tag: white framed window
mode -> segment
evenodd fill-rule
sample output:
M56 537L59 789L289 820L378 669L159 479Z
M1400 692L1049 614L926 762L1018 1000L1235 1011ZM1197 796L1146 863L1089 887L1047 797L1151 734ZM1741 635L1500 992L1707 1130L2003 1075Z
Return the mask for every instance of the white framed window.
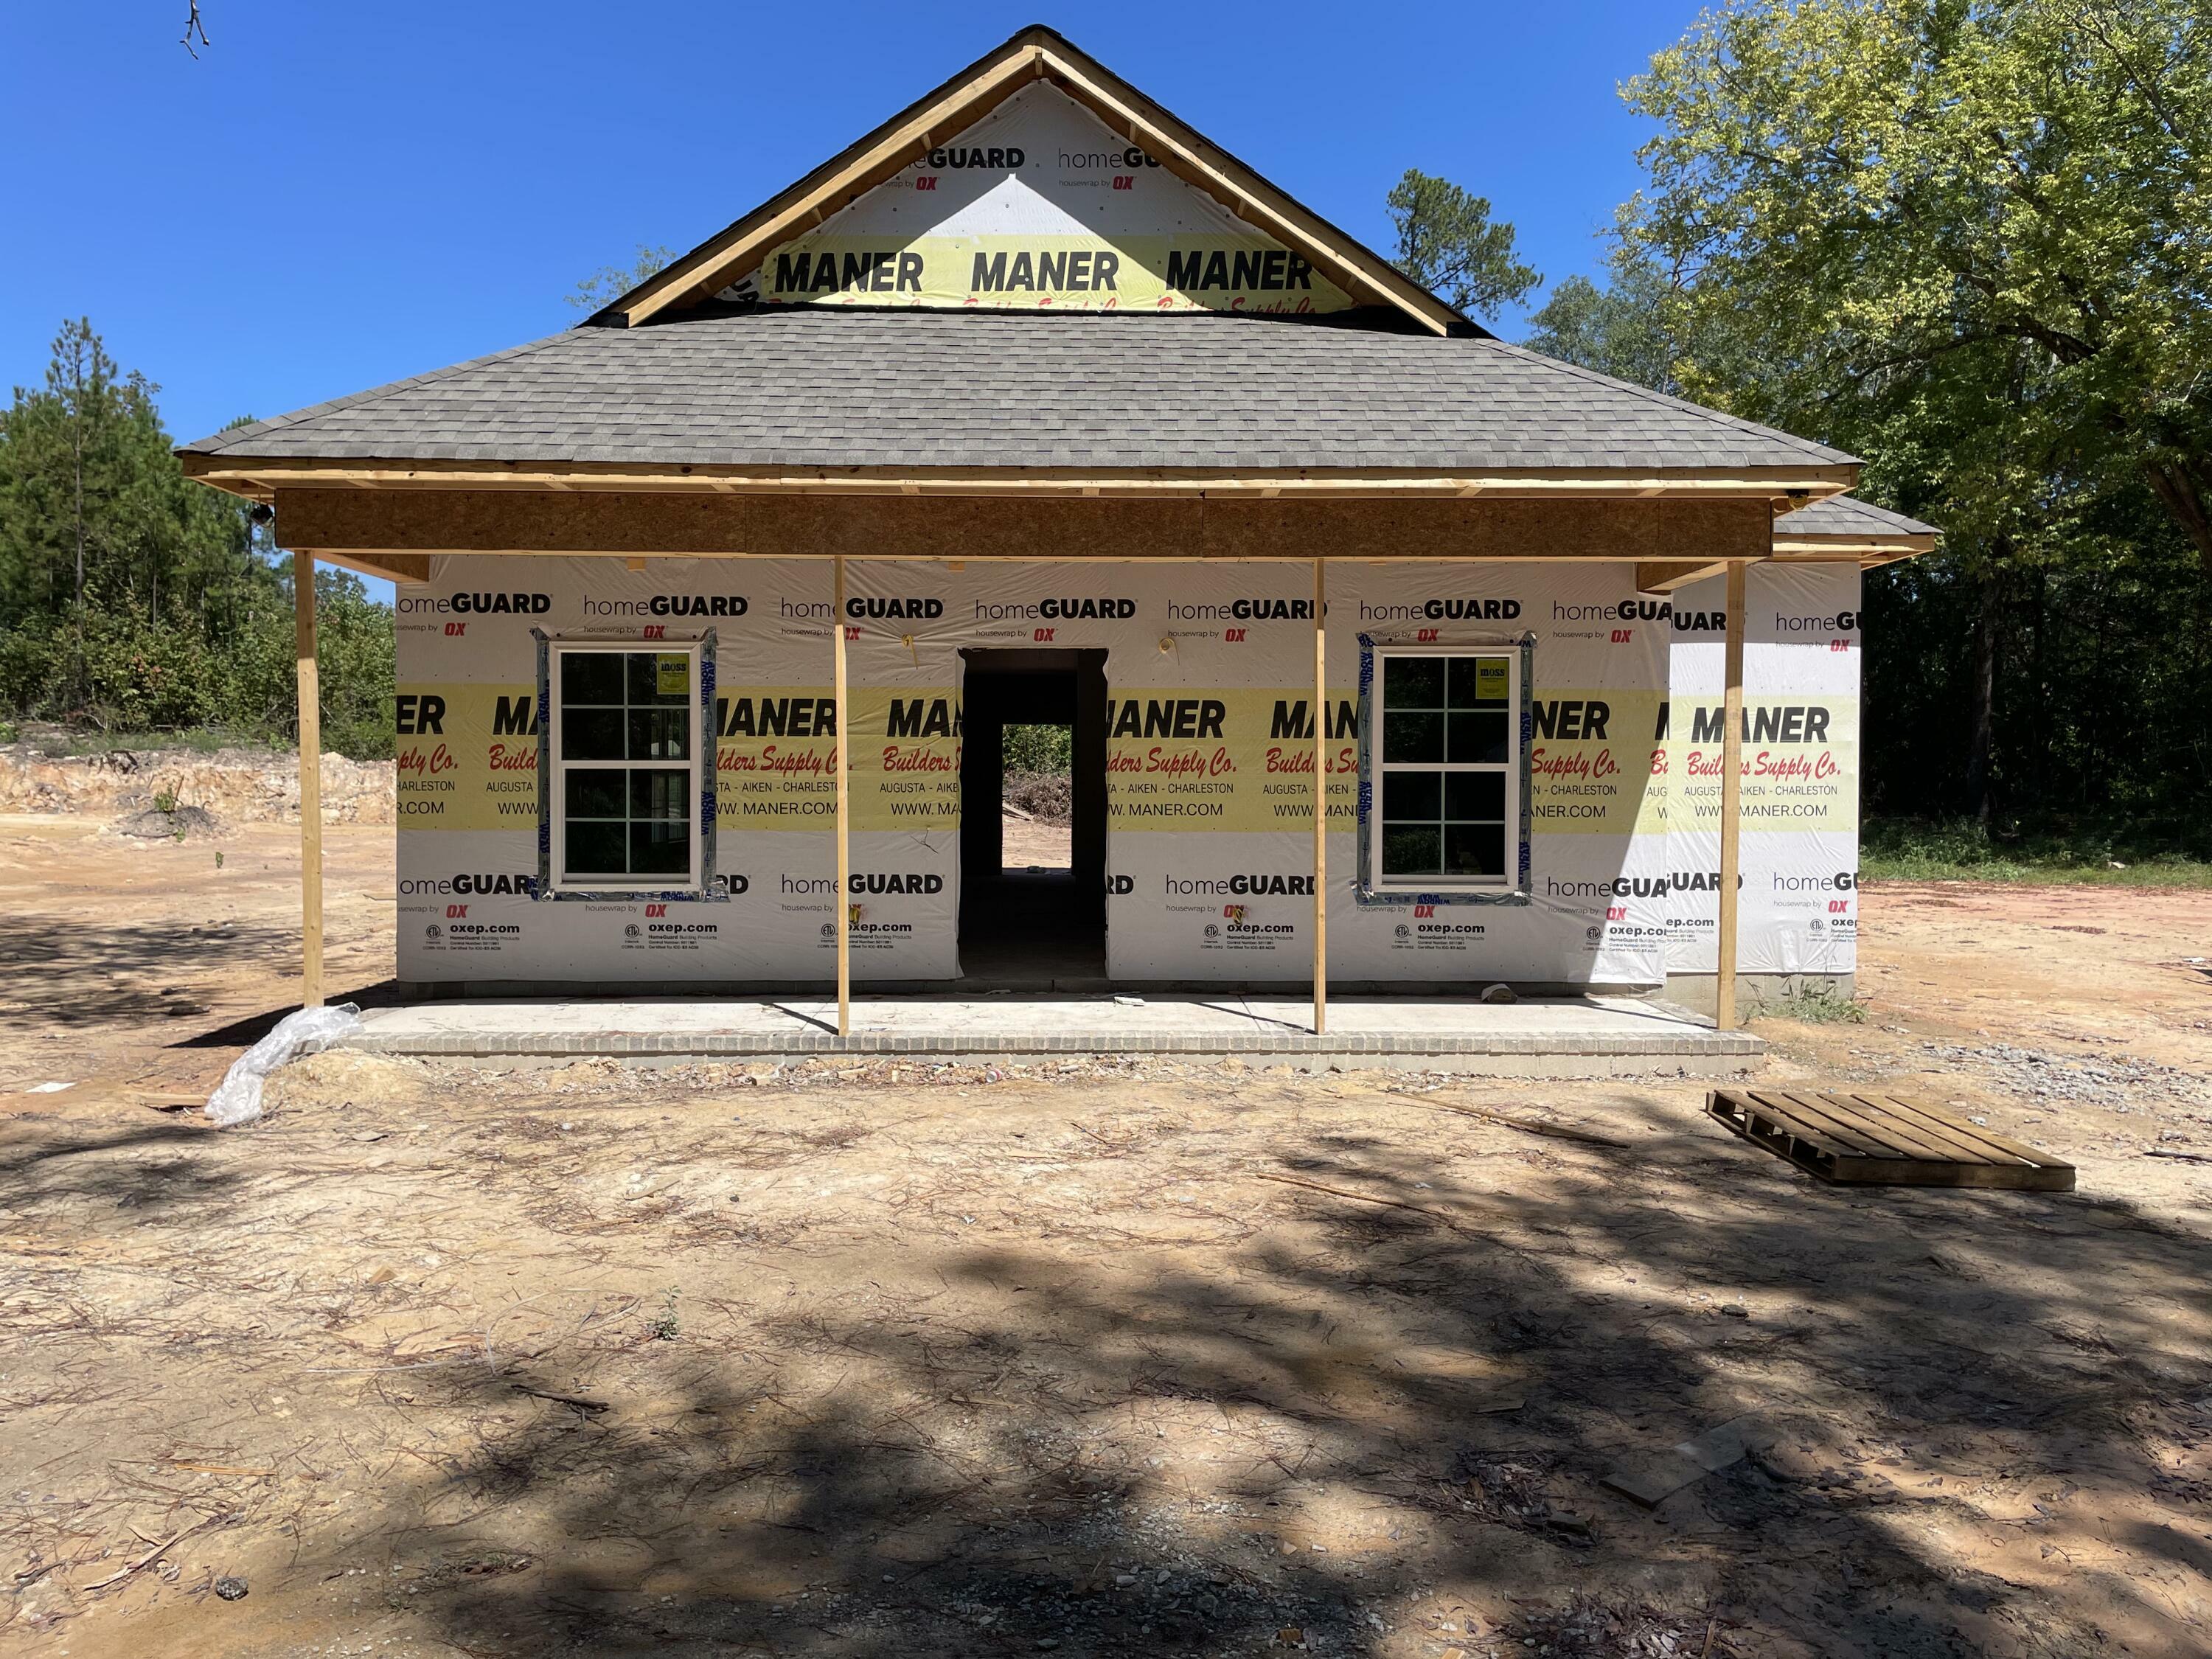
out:
M1424 647L1376 647L1371 714L1376 727L1369 744L1373 801L1367 822L1370 880L1377 890L1510 891L1517 878L1522 781L1519 736L1521 650L1515 647L1447 648Z
M702 890L703 866L699 696L702 647L696 642L640 647L602 641L551 644L549 668L551 882L555 891Z

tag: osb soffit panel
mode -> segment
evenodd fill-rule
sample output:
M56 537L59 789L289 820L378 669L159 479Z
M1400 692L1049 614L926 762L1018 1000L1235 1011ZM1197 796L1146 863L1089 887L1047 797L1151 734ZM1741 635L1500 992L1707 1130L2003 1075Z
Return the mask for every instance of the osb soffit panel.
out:
M276 532L288 545L362 553L475 552L690 556L769 556L1026 560L1113 559L1604 559L1625 561L1765 557L1771 520L1763 501L1213 501L1160 497L1131 499L637 495L599 493L361 491L339 489L283 489L276 495Z

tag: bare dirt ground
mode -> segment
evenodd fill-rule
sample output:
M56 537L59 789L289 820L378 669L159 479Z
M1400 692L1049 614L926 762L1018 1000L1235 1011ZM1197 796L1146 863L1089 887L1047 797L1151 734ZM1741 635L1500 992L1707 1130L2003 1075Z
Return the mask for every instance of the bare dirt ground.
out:
M2212 894L1963 887L1878 887L1865 895L1867 1024L1761 1026L1778 1047L1767 1076L1916 1087L2078 1162L2080 1191L2055 1196L1826 1189L1705 1121L1692 1083L1522 1084L1104 1063L1017 1072L832 1066L482 1072L331 1054L278 1074L264 1122L227 1133L149 1107L200 1095L285 999L294 960L291 830L251 823L217 840L125 842L78 817L0 818L0 1651L79 1656L1247 1654L1297 1650L1407 1659L1507 1656L2187 1656L2212 1649L2212 1164L2153 1152L2212 1154ZM390 831L331 830L333 984L371 984L390 971ZM1749 1413L1772 1425L1772 1443L1644 1510L1601 1484L1608 1469ZM1533 1134L1455 1105L1603 1136L1617 1147Z
M1006 866L1047 869L1065 869L1070 866L1072 857L1072 830L1069 824L1022 817L1008 813L1002 817L1002 861Z

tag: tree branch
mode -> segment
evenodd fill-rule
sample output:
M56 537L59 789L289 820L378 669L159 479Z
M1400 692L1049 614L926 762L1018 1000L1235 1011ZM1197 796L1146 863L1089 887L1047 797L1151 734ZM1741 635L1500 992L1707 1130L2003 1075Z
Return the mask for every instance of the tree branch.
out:
M2208 513L2203 480L2188 460L2179 457L2145 462L2146 477L2154 493L2194 544L2206 576L2212 579L2212 513Z
M2142 98L2156 120L2173 143L2186 148L2190 144L2148 81L2140 76L2127 55L2112 38L2091 6L2077 6L2073 12L2074 21L2089 30L2111 54L2129 85Z

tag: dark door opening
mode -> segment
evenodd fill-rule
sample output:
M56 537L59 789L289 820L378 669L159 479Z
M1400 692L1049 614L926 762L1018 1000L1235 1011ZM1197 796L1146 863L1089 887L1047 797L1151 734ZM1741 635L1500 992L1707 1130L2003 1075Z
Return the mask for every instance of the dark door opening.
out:
M960 953L963 979L1026 988L1094 989L1105 984L1106 716L1105 650L978 649L963 650ZM1033 776L1012 811L1006 799L1010 750L1034 773L1066 757L1065 822L1053 779Z

